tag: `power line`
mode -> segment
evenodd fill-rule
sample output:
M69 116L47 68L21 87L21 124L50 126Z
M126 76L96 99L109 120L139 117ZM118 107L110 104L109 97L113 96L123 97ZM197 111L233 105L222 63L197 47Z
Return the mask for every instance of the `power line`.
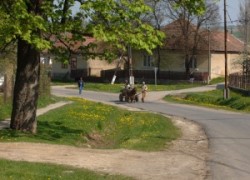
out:
M224 20L223 22L221 21L219 22L208 23L209 25L213 25L224 24ZM226 22L228 23L232 23L233 24L234 23L241 22L241 20L232 20L234 21L231 20Z
M229 19L231 22L232 24L232 20L228 11L225 13L228 15Z

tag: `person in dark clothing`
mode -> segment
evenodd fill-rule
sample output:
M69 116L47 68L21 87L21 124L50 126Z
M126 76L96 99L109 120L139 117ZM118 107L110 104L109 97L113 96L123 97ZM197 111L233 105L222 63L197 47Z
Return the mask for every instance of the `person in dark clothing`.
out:
M84 87L84 82L82 78L83 77L81 77L78 82L79 92L79 94L82 94L82 91Z

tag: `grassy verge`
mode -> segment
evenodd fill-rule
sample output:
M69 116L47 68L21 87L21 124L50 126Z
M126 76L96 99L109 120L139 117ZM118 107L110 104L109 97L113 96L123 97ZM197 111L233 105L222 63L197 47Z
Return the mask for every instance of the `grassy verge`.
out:
M204 83L198 82L191 83L187 81L169 81L168 83L164 84L160 84L156 85L152 84L147 84L148 86L149 91L165 91L174 90L183 89L201 86L205 85ZM107 92L118 93L124 86L124 84L119 83L115 84L105 83L97 83L85 82L85 86L84 89L87 90L98 91ZM78 88L76 82L71 81L67 82L55 81L50 84L56 86L59 85L65 85L76 86L73 88ZM224 82L224 77L219 77L210 81L210 84L214 84L222 82ZM135 84L135 85L139 90L141 86L140 84Z
M10 117L11 113L12 106L11 105L11 100L9 100L5 103L3 99L4 99L2 94L0 94L0 121Z
M71 179L74 180L91 180L95 179L102 180L125 180L132 179L132 178L116 175L110 175L102 173L96 173L91 171L65 166L40 163L17 162L16 162L5 160L0 160L0 164L1 168L0 169L1 179L22 180L43 180L47 179L48 180L52 179L52 180L56 179L67 180Z
M174 90L190 88L195 87L202 86L205 84L199 83L192 83L194 84L187 82L170 82L167 84L163 84L157 85L151 84L147 84L149 92L150 91L163 91ZM120 91L124 86L124 84L113 84L113 85L109 83L91 83L85 82L84 90L99 91L104 92L119 93ZM135 84L135 87L139 90L141 89L141 85L139 84ZM75 87L69 87L72 88L78 88L76 83L73 84L71 83L67 85L75 85ZM64 84L62 85L66 85L68 84Z
M224 77L219 77L212 79L209 83L209 84L213 84L222 83L226 80L225 79Z
M133 149L145 151L154 151L166 148L166 144L179 137L181 132L174 126L170 120L163 116L149 113L136 112L132 112L105 105L100 103L96 103L82 99L74 98L69 98L74 102L59 109L52 110L44 115L38 117L38 131L36 135L34 135L8 130L1 130L0 132L1 142L6 141L10 142L17 141L40 142L72 145L82 147L105 148L120 148Z
M250 97L248 96L243 96L242 94L235 92L231 91L230 94L230 98L228 99L224 99L223 94L223 90L215 90L213 91L206 92L194 93L183 94L172 96L167 96L164 98L165 100L178 102L190 104L200 105L208 107L216 108L239 111L250 112Z
M0 95L0 121L5 119L10 118L11 114L12 106L12 102L9 98L6 103L3 101L3 95ZM43 96L38 99L38 108L41 108L53 103L55 103L61 100L63 98L61 98L54 96Z

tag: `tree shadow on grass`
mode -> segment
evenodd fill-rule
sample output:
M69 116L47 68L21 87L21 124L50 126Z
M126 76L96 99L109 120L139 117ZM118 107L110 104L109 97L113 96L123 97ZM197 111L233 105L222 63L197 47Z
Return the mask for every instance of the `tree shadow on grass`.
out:
M38 132L35 136L40 139L44 140L53 141L59 141L62 139L66 139L64 140L71 138L72 140L77 137L78 137L79 139L80 135L85 135L86 133L87 132L83 129L78 128L78 129L71 128L66 126L62 123L60 121L52 122L45 121L43 122L39 122L38 125Z
M65 126L64 124L59 121L53 122L44 121L42 122L38 122L38 127L37 132L36 134L32 134L28 132L14 131L16 130L6 129L2 129L0 132L0 137L2 141L6 141L10 142L15 141L20 141L39 142L50 142L62 144L74 144L84 143L85 141L86 140L82 137L86 135L86 131L83 129L78 128L76 129Z

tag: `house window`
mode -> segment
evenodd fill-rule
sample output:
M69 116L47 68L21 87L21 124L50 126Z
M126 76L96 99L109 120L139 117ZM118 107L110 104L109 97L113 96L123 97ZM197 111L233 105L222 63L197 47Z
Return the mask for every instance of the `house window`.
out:
M144 62L143 60L144 64L142 64L146 67L151 67L153 64L153 57L149 55L144 55Z
M72 58L71 61L71 70L73 70L77 69L77 58Z

